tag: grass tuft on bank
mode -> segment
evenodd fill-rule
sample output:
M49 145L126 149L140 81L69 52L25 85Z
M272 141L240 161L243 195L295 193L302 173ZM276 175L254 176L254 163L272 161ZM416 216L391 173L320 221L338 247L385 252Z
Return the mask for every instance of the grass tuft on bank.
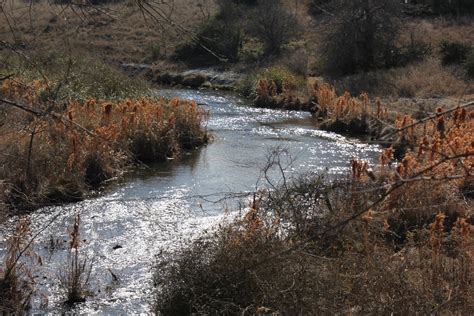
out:
M182 151L192 149L207 142L209 136L202 125L207 116L195 102L176 99L156 99L147 97L105 101L93 99L82 101L64 101L60 104L44 97L45 91L50 91L49 83L43 80L27 81L17 77L2 81L0 92L1 98L12 103L2 108L0 129L3 136L0 143L0 175L3 206L22 210L36 207L46 204L53 204L80 199L91 189L96 188L106 181L122 174L131 164L161 161L179 155Z

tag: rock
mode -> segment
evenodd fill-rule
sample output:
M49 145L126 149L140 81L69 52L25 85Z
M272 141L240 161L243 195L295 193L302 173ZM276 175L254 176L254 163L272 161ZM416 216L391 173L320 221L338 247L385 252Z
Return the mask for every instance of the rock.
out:
M207 79L204 75L197 73L195 74L190 74L183 77L182 83L183 85L191 87L196 88L200 87L203 83L207 81Z
M205 82L201 85L202 88L211 89L213 88L213 86L211 82L207 81Z

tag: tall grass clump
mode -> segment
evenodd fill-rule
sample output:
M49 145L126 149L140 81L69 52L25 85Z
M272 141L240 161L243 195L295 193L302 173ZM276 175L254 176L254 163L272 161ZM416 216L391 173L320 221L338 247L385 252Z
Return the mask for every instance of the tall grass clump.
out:
M66 293L66 303L71 304L77 303L85 301L86 297L89 293L88 286L89 281L92 270L92 263L88 262L87 258L81 258L80 253L80 216L78 213L75 218L73 227L70 233L69 250L68 258L64 269L61 271L60 276L61 285Z
M34 280L30 269L25 263L25 257L36 258L32 252L28 248L28 244L30 240L30 229L28 220L20 218L12 235L7 241L7 250L5 255L3 264L0 268L0 313L7 315L12 315L21 314L28 310L30 306L30 298L33 293L33 286Z
M10 206L32 208L44 204L56 203L79 199L91 189L96 188L106 180L120 175L130 164L161 161L177 155L184 150L191 149L207 142L207 134L203 127L204 113L195 102L172 99L135 98L116 101L103 101L92 99L84 101L70 101L65 103L63 108L53 110L50 104L41 100L41 92L48 89L48 84L43 81L34 81L29 85L18 79L10 79L3 82L1 88L1 96L31 110L34 114L12 107L6 109L5 116L0 127L4 136L0 142L1 154L0 178L5 189L4 203Z
M474 163L473 131L474 115L472 109L459 108L446 114L442 110L431 120L416 124L408 118L397 119L400 137L405 137L415 150L407 152L399 161L394 161L392 147L383 151L378 166L370 170L368 163L355 159L351 161L349 175L338 180L330 181L320 176L297 177L292 180L285 178L273 190L263 189L256 192L245 213L219 226L214 233L202 237L178 254L160 258L156 274L157 291L156 311L165 314L256 314L261 313L292 314L469 314L474 307L472 217L473 202L465 193L464 187L472 182Z
M253 99L253 104L258 107L277 108L296 110L307 110L307 99L305 93L301 88L305 86L304 84L305 80L303 76L297 75L285 67L281 66L274 66L265 68L247 76L238 83L237 90L246 97Z

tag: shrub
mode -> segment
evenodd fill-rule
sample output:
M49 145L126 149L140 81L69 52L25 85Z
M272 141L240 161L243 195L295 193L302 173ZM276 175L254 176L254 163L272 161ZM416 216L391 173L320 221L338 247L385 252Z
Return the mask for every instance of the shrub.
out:
M322 52L323 70L328 74L336 75L349 74L376 68L384 67L394 48L399 31L398 15L399 9L398 1L389 0L377 1L347 0L338 1L335 11L336 16L331 18L328 23L328 29L324 35Z
M177 46L173 55L173 58L192 65L207 65L226 62L236 62L238 59L242 38L240 27L231 21L222 19L218 16L204 23L197 32L196 38L191 39L184 42Z
M391 51L387 53L385 57L384 56L385 61L384 68L402 67L414 62L418 62L424 60L426 56L430 55L431 51L431 46L427 44L421 42L417 42L409 45L398 47L393 47Z
M335 1L333 0L311 0L309 4L309 12L314 15L317 15L328 12L329 9L330 11L331 4Z
M266 55L278 55L280 52L284 44L297 35L299 28L298 21L294 15L288 12L280 0L259 0L257 7L250 23L249 33L258 38L264 43Z
M304 176L291 179L283 177L279 186L271 183L271 190L264 188L256 192L245 213L221 225L211 234L203 237L175 256L165 256L159 263L156 274L158 290L156 309L158 313L178 315L199 314L257 314L308 315L356 313L361 314L414 314L445 313L468 314L474 307L471 225L471 208L462 192L465 181L471 182L470 173L474 159L472 152L472 110L459 108L449 115L443 115L441 110L437 110L438 116L435 120L413 126L411 117L400 118L396 123L401 135L416 147L416 152L407 152L401 161L393 165L393 148L384 150L376 171L372 172L365 161L352 160L347 178L329 181L322 176ZM265 174L274 170L283 170L279 153L272 153L264 170Z
M29 81L44 79L40 73L45 74L49 81L43 92L43 100L57 98L49 101L66 100L86 100L90 98L110 100L136 96L139 94L143 95L147 92L148 84L136 78L132 79L117 69L95 58L70 54L69 55L61 52L40 51L30 55L29 63L13 54L3 56L8 63L2 67L5 73L13 73ZM65 71L69 68L69 72ZM68 74L67 78L64 77Z
M238 61L243 39L242 29L243 17L247 1L230 0L217 0L218 9L218 13L212 18L204 22L199 27L194 36L179 44L176 48L172 57L176 59L192 65L209 65L229 62L233 63Z
M471 48L471 45L467 43L451 42L445 41L440 45L440 49L442 64L444 65L457 64L461 64L465 59L467 55Z
M471 49L467 55L465 60L464 63L464 67L468 76L471 78L474 78L474 48L472 49Z
M303 84L304 80L295 75L295 74L286 68L281 66L275 66L273 67L265 68L257 72L247 76L241 81L238 83L237 90L245 96L249 97L251 96L255 96L257 84L259 81L264 80L269 83L274 82L276 86L276 94L282 93L284 86L295 88Z
M149 49L151 57L152 60L154 61L160 58L161 54L161 46L159 44L155 43L155 44L150 45Z

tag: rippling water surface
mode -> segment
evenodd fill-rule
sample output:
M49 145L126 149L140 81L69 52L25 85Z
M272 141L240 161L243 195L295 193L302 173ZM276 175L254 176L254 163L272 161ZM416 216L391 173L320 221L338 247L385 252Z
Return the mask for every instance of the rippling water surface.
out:
M170 97L176 96L195 100L211 113L206 127L215 137L209 145L176 159L135 172L124 180L108 188L100 197L65 206L40 209L31 215L32 228L35 232L52 222L39 236L33 251L42 257L42 265L36 265L33 271L37 289L32 312L42 313L68 311L63 304L59 276L67 259L67 249L68 230L72 225L76 212L81 214L81 252L93 261L91 287L94 293L86 302L75 306L74 312L107 314L149 312L153 299L152 290L153 258L158 252L177 248L198 235L222 218L225 208L237 208L237 202L228 197L254 191L269 151L277 146L287 149L294 160L288 170L289 174L307 171L324 171L330 174L339 174L347 170L349 160L355 156L373 161L379 150L378 146L367 145L338 135L317 130L309 113L258 109L247 106L243 101L234 95L216 92L188 90L161 90L156 93ZM10 224L2 228L0 240L4 240ZM0 257L5 253L5 244L0 242ZM113 280L112 273L119 279Z

